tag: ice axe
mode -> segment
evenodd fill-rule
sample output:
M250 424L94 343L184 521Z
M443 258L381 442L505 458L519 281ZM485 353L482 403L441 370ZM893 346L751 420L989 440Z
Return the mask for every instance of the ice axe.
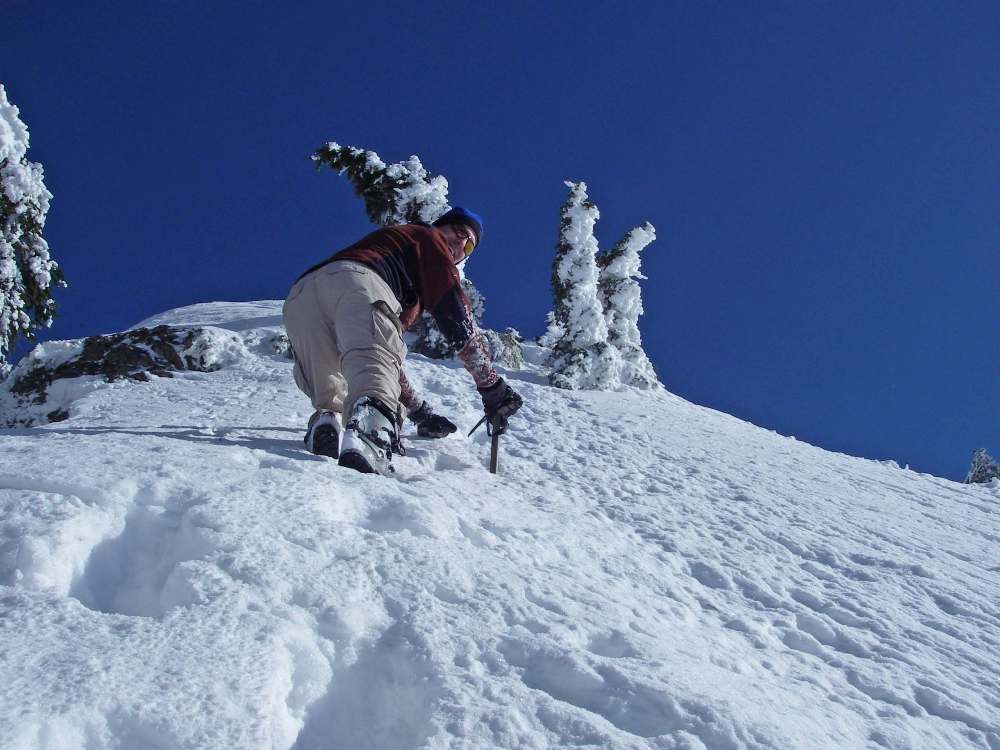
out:
M502 414L495 414L491 419L489 415L484 415L468 434L469 438L484 422L487 424L487 433L491 438L490 473L496 474L498 469L498 461L499 439L500 435L506 431L508 425L508 421L506 416Z

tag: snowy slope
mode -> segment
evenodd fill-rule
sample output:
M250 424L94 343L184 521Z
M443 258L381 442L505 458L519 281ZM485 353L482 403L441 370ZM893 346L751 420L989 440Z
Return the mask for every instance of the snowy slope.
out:
M876 462L832 454L662 393L595 393L552 390L537 367L507 374L527 402L502 444L501 474L488 474L486 435L410 441L393 479L355 474L303 451L300 431L311 409L292 384L289 361L271 354L266 343L280 325L278 302L203 304L166 313L147 323L208 324L239 332L244 346L220 372L183 374L146 383L69 384L71 419L40 428L0 430L0 744L1 748L296 748L300 750L388 748L1000 748L1000 486L969 487ZM426 396L467 430L481 413L470 377L457 365L412 357L407 369Z

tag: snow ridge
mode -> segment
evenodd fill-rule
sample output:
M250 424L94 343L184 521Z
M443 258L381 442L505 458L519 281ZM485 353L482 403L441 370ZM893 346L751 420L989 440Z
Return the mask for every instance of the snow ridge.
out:
M1000 748L1000 563L999 484L966 486L878 462L832 454L657 391L589 392L549 388L541 352L526 344L529 365L505 373L527 402L502 444L501 474L488 474L486 435L430 441L405 436L409 449L394 478L356 475L302 451L301 431L310 407L292 385L289 361L272 350L280 325L280 302L202 304L166 313L141 325L210 326L237 334L243 342L218 372L183 372L149 381L66 385L69 420L39 428L0 430L0 746L6 748L551 748ZM441 412L470 427L479 416L478 397L459 364L411 356L412 379Z

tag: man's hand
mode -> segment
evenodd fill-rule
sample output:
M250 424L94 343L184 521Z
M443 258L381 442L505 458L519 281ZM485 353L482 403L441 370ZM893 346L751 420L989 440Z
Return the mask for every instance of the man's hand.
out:
M523 403L522 397L506 383L503 378L499 378L497 383L490 387L478 390L481 396L487 417L491 423L495 423L499 420L505 420L519 410Z
M456 425L446 418L440 415L434 414L428 402L424 401L419 408L409 413L408 418L417 425L418 436L432 438L442 438L456 431Z

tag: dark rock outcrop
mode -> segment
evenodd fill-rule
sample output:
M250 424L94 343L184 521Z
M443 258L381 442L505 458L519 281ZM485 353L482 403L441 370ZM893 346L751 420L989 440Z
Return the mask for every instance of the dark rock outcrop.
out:
M219 369L218 358L212 348L216 338L207 329L199 327L190 328L161 325L153 328L141 328L110 335L88 337L82 341L82 350L77 354L56 364L51 360L32 352L11 374L5 385L19 406L44 405L49 400L48 388L57 380L98 375L108 382L123 380L149 381L151 376L172 377L174 372L183 371L209 372ZM69 417L68 409L61 407L44 415L48 421L61 421ZM30 423L37 420L14 417L8 423Z

